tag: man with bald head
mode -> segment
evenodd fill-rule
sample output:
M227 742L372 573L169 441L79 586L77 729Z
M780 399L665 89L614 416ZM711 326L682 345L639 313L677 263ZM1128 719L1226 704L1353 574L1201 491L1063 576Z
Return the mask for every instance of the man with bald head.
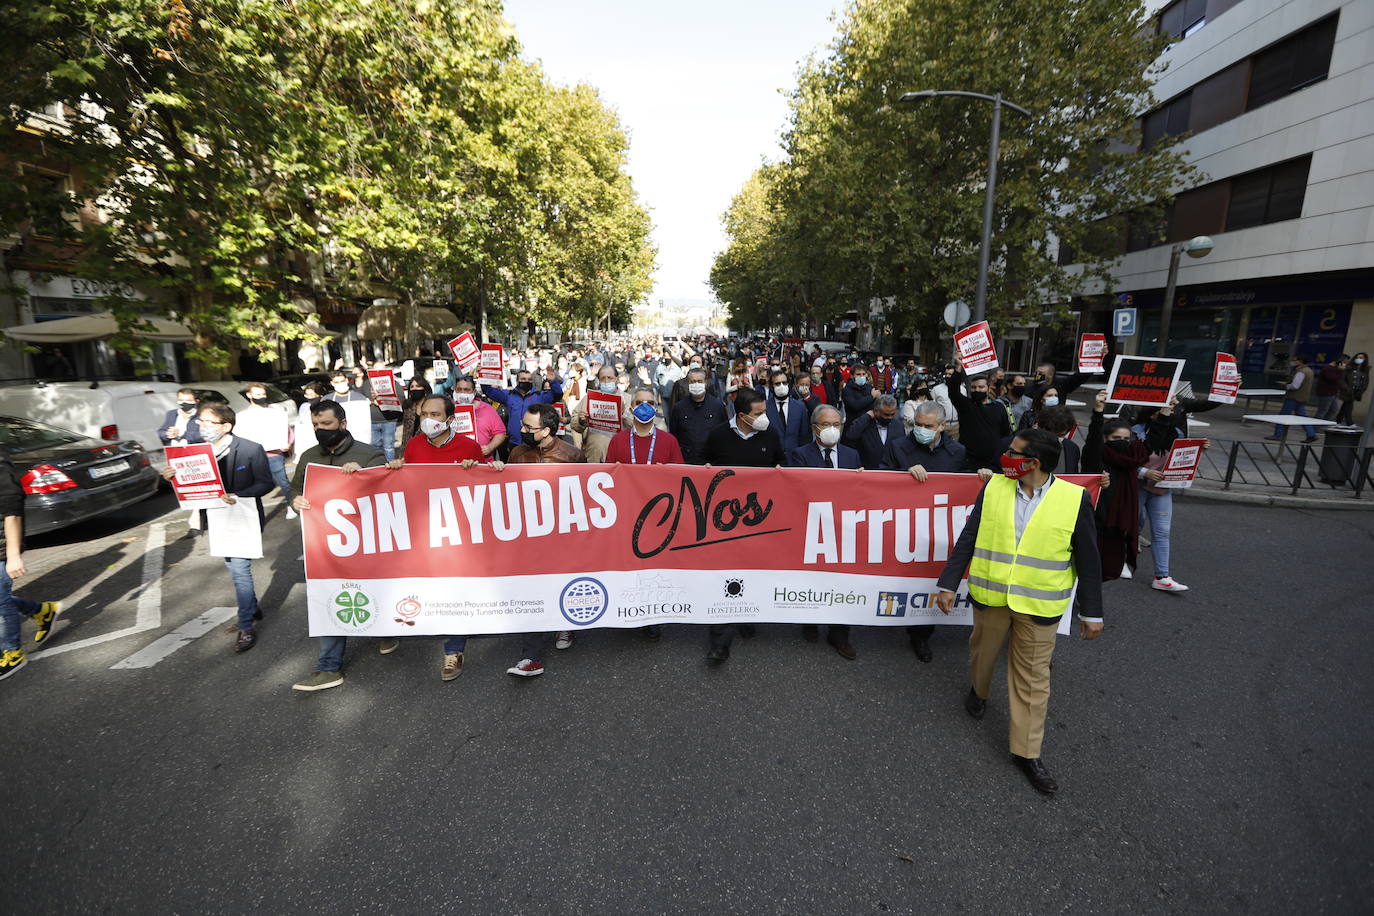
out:
M807 468L845 469L856 470L862 469L862 462L857 451L840 443L843 423L839 409L829 405L820 405L811 414L811 430L814 441L789 451L786 457L788 467ZM849 625L830 624L827 641L844 659L853 660L858 656L849 639ZM813 624L803 625L803 636L809 643L819 640L819 627Z

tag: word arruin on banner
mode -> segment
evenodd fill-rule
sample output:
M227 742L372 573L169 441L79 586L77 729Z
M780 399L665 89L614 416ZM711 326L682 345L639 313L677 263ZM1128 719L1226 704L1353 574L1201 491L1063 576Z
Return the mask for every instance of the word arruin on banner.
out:
M502 470L409 464L401 470L369 469L350 475L320 465L308 468L303 532L312 634L404 634L497 633L678 622L822 622L894 625L928 622L969 622L962 590L960 613L945 619L934 606L935 583L983 484L973 475L939 474L920 484L904 473L790 469L715 469L689 466L511 465ZM1096 477L1071 480L1095 487Z

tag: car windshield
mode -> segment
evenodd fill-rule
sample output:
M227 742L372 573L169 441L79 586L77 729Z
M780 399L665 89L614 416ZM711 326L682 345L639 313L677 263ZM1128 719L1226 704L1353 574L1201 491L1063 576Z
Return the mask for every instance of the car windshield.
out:
M86 437L74 432L23 419L10 417L0 417L0 448L11 455L82 442Z

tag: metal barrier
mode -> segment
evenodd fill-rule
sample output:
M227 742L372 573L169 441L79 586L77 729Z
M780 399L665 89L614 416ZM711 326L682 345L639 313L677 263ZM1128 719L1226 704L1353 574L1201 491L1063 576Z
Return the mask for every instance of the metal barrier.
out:
M1329 445L1315 446L1307 444L1292 445L1237 440L1229 441L1214 439L1199 463L1197 477L1221 482L1224 491L1236 484L1289 490L1292 496L1303 490L1348 490L1352 498L1360 499L1368 485L1374 491L1374 479L1371 475L1374 449Z

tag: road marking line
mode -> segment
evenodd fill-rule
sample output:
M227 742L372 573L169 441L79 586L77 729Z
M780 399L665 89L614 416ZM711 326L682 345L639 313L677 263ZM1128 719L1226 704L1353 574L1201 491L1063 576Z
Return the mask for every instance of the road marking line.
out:
M218 628L223 622L237 616L237 607L216 607L159 638L149 645L111 666L111 669L149 668L196 639Z
M48 657L100 644L157 628L161 625L161 605L163 561L167 522L157 522L149 526L147 541L147 549L143 557L142 586L137 605L136 621L133 626L71 643L61 644L30 655L31 658Z

